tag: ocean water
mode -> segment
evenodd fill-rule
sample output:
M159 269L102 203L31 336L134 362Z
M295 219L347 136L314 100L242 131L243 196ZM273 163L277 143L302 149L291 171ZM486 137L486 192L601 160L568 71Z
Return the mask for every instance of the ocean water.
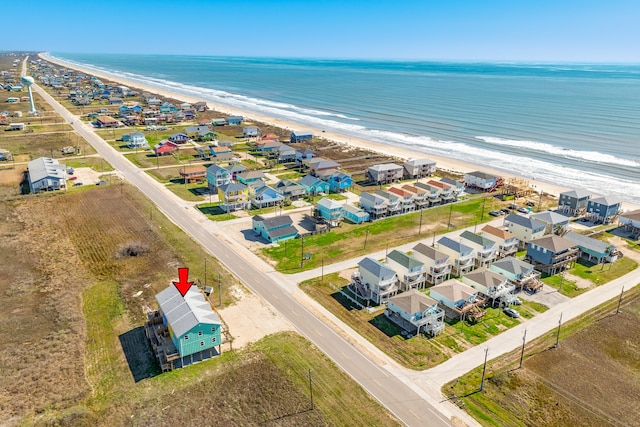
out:
M448 157L503 170L505 175L515 174L572 188L587 188L595 194L612 195L640 205L640 65L499 63L331 60L155 55L110 55L51 53L54 57L135 81L237 108L298 122L301 130L311 126L364 138L389 145L412 148L424 153Z

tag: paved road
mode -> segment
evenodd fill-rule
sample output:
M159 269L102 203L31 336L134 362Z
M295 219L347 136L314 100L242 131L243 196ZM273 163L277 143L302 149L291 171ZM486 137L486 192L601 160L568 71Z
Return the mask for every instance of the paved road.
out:
M236 253L228 244L211 233L202 224L207 220L194 213L176 196L132 164L94 133L92 129L79 120L42 89L34 85L34 89L84 138L125 178L132 183L156 205L167 217L195 239L253 291L262 297L287 318L296 328L391 412L404 423L411 426L447 426L451 423L426 400L421 390L414 390L402 380L373 362L366 356L303 306L277 282Z

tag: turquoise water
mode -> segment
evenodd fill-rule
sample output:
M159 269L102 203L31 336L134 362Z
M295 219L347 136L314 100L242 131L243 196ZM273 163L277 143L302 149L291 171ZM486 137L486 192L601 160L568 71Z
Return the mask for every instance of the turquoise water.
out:
M60 54L52 56L137 81L253 112L257 112L297 122L303 130L305 125L365 138L393 146L406 146L430 154L459 159L504 170L506 175L512 173L571 187L585 187L597 194L613 194L640 205L640 65L486 63L319 60L193 56Z

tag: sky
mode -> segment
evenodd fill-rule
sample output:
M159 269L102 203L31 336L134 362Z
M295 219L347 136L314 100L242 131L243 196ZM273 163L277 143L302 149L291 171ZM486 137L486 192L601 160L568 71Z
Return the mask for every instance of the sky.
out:
M1 50L25 50L64 53L131 53L365 59L466 60L596 62L625 62L640 63L640 0L384 0L264 0L172 0L111 0L106 2L33 0L20 14L20 22L27 16L31 27L18 26L13 36L3 39ZM11 15L3 17L5 26Z

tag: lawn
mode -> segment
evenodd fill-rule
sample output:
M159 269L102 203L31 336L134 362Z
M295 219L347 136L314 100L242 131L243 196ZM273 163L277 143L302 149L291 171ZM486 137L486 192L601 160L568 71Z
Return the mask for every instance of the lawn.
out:
M476 224L480 219L482 199L476 198L452 204L383 219L371 223L360 225L343 223L341 227L333 229L329 232L304 238L305 253L316 254L309 261L304 263L303 269L310 269L320 267L323 257L331 258L332 262L336 262L356 257L388 247L392 247L456 229ZM286 257L284 253L284 248L280 246L261 249L262 255L272 261L277 261L276 270L286 273L300 272L299 260ZM289 250L300 253L303 239L296 239L289 242ZM447 227L450 218L452 227Z
M574 265L570 272L575 275L589 280L596 285L601 285L618 278L632 271L638 267L638 263L629 258L622 258L612 263L600 264L592 264L586 261L581 260Z
M197 205L197 209L204 214L211 220L216 221L225 221L239 218L231 213L224 211L220 206L220 202L215 203L206 203Z
M356 308L351 301L338 291L347 284L347 280L334 273L300 283L301 289L360 334L399 363L407 368L422 370L438 365L455 354L486 341L492 337L522 322L522 320L510 318L497 308L487 308L485 316L476 324L455 320L448 322L443 333L433 338L429 339L421 335L409 338L403 335L403 330L383 314L384 306L369 310ZM523 319L531 318L537 313L546 311L547 307L540 304L525 302L518 309ZM300 261L299 252L292 254L296 260ZM351 291L346 291L352 296Z

